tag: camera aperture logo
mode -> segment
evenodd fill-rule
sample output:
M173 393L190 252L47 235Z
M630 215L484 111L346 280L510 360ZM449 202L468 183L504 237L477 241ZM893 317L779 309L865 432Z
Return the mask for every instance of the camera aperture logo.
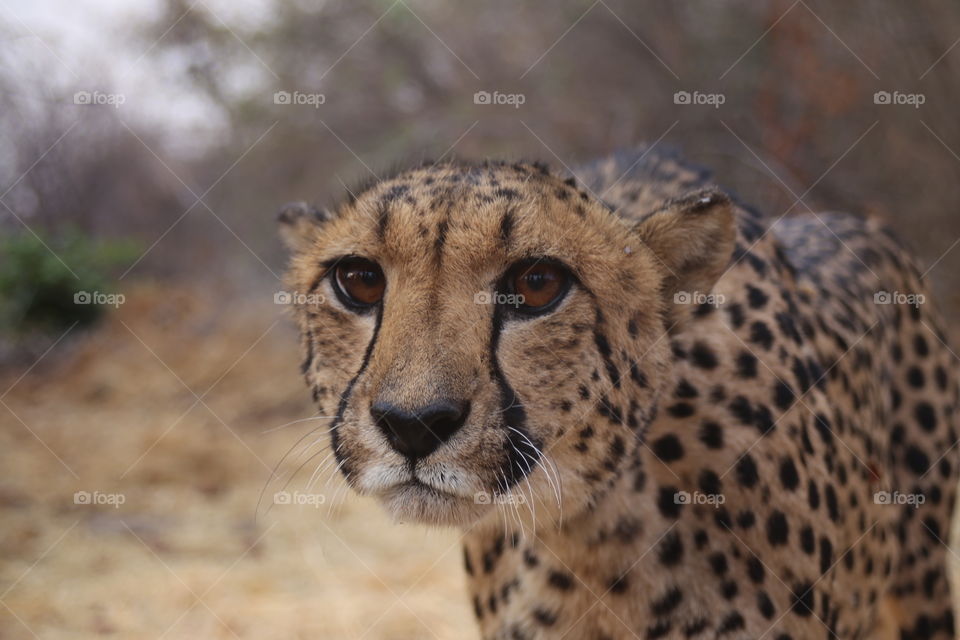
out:
M926 102L925 94L919 93L905 93L898 91L889 92L881 90L874 93L873 102L878 105L904 105L911 106L917 109Z
M878 505L891 505L900 506L909 505L918 508L926 502L926 498L924 494L916 493L902 493L898 491L877 491L874 495L874 503Z
M474 503L480 505L487 505L491 504L498 505L520 505L526 503L526 497L521 493L492 493L485 491L480 491L474 494Z
M74 304L81 305L89 305L112 306L116 308L125 303L125 295L117 293L115 294L96 291L89 292L87 291L78 291L74 293Z
M288 492L290 491L279 491L274 494L273 499L273 504L278 505L310 506L317 508L326 503L326 498L325 494L315 493L305 493L298 491Z
M518 108L526 102L525 94L519 93L502 93L498 91L489 92L487 91L477 91L474 95L474 104L481 105L506 105Z
M917 307L925 303L926 299L925 294L907 293L896 291L892 292L884 291L879 291L874 294L874 304L887 305L891 304L902 305L907 305Z
M112 506L117 509L126 502L126 498L124 494L120 493L105 493L98 491L89 492L81 490L74 493L73 500L74 504L79 505L92 505L97 506L101 505Z
M297 91L286 91L280 90L273 93L273 101L275 105L311 106L317 109L327 101L324 93L312 93Z
M125 95L117 93L109 93L98 91L88 91L82 90L73 94L73 104L78 105L111 106L117 109L126 101Z
M674 104L679 105L702 105L711 106L717 109L727 101L724 93L705 93L698 91L688 92L690 91L678 91L674 93L673 100Z
M325 304L327 298L322 294L316 293L306 294L298 292L278 291L274 293L274 304L281 305L320 305Z

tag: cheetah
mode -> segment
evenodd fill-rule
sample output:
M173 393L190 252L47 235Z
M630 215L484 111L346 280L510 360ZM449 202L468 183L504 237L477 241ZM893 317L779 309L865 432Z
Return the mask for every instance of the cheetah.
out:
M640 147L561 173L540 163L451 160L409 168L359 189L329 212L298 203L280 210L281 233L292 252L286 283L297 294L293 312L302 336L302 371L322 414L331 416L328 438L340 473L358 494L374 497L396 520L459 528L469 594L482 637L493 639L745 638L777 640L954 637L946 543L958 477L956 365L920 275L891 232L874 220L831 212L770 219L717 188L706 171L687 164L674 153Z

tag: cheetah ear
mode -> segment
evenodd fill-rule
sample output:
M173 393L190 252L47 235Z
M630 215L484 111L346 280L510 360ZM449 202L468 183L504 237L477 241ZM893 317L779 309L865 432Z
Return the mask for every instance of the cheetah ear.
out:
M635 231L663 268L665 277L662 292L666 309L675 322L685 318L693 306L690 302L708 294L729 264L735 243L735 221L734 206L727 195L717 190L708 189L669 201L660 209L648 215L636 225Z
M321 225L330 217L328 212L319 210L303 202L294 202L283 205L280 209L276 217L279 224L279 231L281 238L288 249L293 252L299 251L311 245L317 237Z

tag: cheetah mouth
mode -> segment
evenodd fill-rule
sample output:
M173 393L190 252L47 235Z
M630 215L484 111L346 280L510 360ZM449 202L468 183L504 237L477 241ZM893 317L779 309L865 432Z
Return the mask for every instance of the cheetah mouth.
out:
M428 494L434 494L439 497L462 499L462 496L458 496L450 492L433 486L416 477L400 483L391 488L391 490L401 490L405 489L413 491L421 491Z
M474 520L484 511L483 504L477 504L473 498L464 497L430 485L417 478L412 478L396 484L378 493L377 498L394 518L403 522L417 522L425 524L455 526L467 524Z

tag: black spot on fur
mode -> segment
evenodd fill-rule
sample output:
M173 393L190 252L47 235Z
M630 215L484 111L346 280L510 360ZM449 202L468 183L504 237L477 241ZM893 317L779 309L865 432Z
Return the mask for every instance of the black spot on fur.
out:
M614 577L610 582L609 587L610 592L617 594L622 594L629 588L629 581L628 577L625 573Z
M686 379L681 379L677 385L674 392L677 397L687 399L695 398L699 395L697 389L690 384Z
M789 526L785 514L777 509L767 518L767 536L769 543L773 546L781 546L786 544L789 536Z
M684 453L683 447L679 439L673 434L667 434L652 442L652 449L654 454L664 462L670 462L682 458Z
M743 378L753 378L757 376L757 358L751 353L747 351L742 351L737 357L736 361L737 367L737 374Z
M796 585L792 588L793 602L791 612L801 617L807 617L813 614L814 598L812 587L809 583L801 583Z
M780 477L782 486L786 489L790 491L796 490L799 484L799 476L795 465L792 458L786 457L781 461L780 468Z
M573 589L574 585L573 579L568 573L554 570L549 572L548 577L548 584L552 587L562 591L569 591Z
M724 444L723 433L722 428L716 422L708 421L701 424L699 435L700 441L710 449L722 449Z
M753 309L761 309L767 304L769 297L765 292L760 289L748 284L747 286L748 300L749 306Z
M671 531L664 536L659 545L658 550L658 557L661 563L666 566L676 566L682 560L683 554L683 544L677 531Z
M594 340L604 362L611 384L616 388L620 388L620 380L621 376L611 357L612 353L609 343L605 335L598 330L594 331Z
M757 467L755 462L750 454L744 454L736 464L736 475L738 480L741 485L747 488L752 488L757 484L759 477Z
M793 404L795 400L795 395L793 390L790 385L782 380L778 380L775 385L774 400L777 406L784 411L788 410Z
M711 370L717 367L718 363L717 357L714 351L706 344L700 341L696 341L691 350L691 356L693 364L701 368Z
M905 453L905 461L908 467L916 474L920 476L926 473L929 468L929 458L924 452L915 446L911 445L907 449Z
M557 615L545 609L537 607L539 608L534 609L533 614L534 619L541 625L549 627L555 624L557 620Z
M747 562L748 576L750 577L751 581L757 584L762 584L765 576L765 569L761 561L755 556L751 556Z
M449 225L449 220L445 218L438 223L436 236L434 242L434 250L436 258L438 262L442 259L443 250Z
M694 415L695 409L693 405L689 403L681 402L668 406L666 411L672 416L678 418L685 418Z
M928 432L934 431L937 426L937 419L936 414L932 406L927 402L923 401L918 403L915 408L914 415L918 423L922 429Z
M389 221L389 207L385 204L381 203L378 211L377 222L377 236L382 242L385 237Z
M766 592L760 590L757 594L757 607L762 616L766 619L772 619L776 611L775 607L773 603Z
M665 616L677 608L683 599L683 594L678 588L674 587L669 590L660 598L653 602L651 610L654 616Z
M678 518L683 506L678 499L678 488L670 486L666 486L659 489L657 504L661 513L665 518L672 519Z
M769 328L766 324L760 321L756 321L751 324L750 342L757 344L768 350L772 347L774 341L774 337Z
M745 621L742 615L737 612L731 612L722 621L717 631L718 637L745 628Z
M500 227L500 232L501 240L504 245L509 245L514 224L514 216L512 210L508 210L504 214L501 220Z

